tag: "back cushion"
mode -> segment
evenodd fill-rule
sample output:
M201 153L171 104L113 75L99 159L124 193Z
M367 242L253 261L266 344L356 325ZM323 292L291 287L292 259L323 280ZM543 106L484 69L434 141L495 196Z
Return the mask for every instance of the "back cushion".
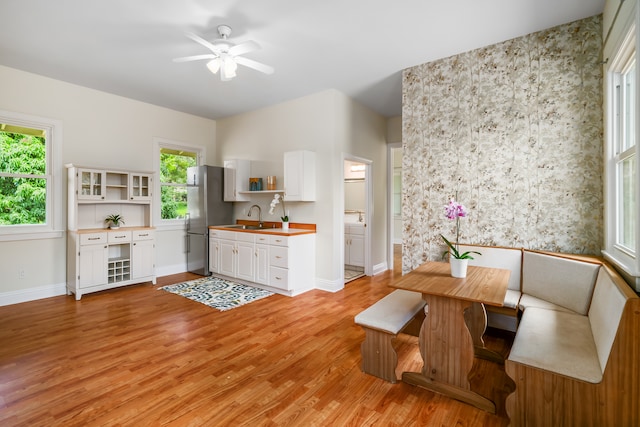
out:
M605 268L601 268L598 275L588 316L597 350L599 360L602 371L604 372L606 365L616 334L623 312L627 298L614 283Z
M523 258L523 269L522 292L567 308L582 315L586 315L591 300L596 278L601 265L532 252L525 251Z
M511 270L509 281L508 289L513 290L520 291L521 268L522 250L520 249L503 248L472 245L463 245L461 244L459 248L460 253L471 251L477 251L483 255L471 254L474 260L469 260L468 264L474 266L498 268Z

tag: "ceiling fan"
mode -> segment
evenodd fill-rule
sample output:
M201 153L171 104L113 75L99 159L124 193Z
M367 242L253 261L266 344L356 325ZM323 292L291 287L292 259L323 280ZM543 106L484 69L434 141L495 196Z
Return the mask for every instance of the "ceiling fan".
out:
M186 33L187 37L209 49L212 53L176 58L172 60L175 62L184 62L200 60L209 60L207 66L211 72L215 74L220 71L221 81L228 81L235 77L238 64L248 67L266 74L273 74L274 68L256 61L246 58L241 55L260 49L260 45L254 41L249 41L239 44L235 44L228 40L231 33L231 27L227 25L221 25L217 27L220 38L210 42L193 33Z

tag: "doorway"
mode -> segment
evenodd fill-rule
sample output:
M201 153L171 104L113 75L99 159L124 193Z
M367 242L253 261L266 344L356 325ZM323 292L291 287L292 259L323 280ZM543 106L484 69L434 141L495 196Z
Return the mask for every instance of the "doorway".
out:
M344 165L344 261L344 280L345 284L365 275L367 270L367 261L369 257L369 247L370 238L367 226L371 209L369 208L368 185L367 177L369 166L366 162L356 158L349 158L345 156Z

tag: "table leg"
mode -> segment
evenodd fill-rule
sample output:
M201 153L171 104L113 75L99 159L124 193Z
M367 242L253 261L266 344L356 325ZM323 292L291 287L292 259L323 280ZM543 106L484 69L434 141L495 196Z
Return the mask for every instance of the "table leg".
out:
M496 413L496 408L494 402L470 390L468 376L474 362L474 340L465 320L465 311L472 306L471 302L438 296L424 295L427 305L425 309L426 316L421 328L419 341L420 349L424 364L422 372L406 372L401 376L404 382L431 390L470 404L489 412Z
M464 314L465 322L473 340L474 346L475 356L486 360L502 364L504 364L504 357L498 353L485 347L483 336L486 330L487 324L487 316L484 304L480 303L472 303L472 305L464 310Z

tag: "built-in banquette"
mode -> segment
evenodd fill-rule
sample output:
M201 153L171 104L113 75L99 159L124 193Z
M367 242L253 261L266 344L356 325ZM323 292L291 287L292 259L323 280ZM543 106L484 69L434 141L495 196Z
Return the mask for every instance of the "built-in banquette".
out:
M611 266L594 257L576 256L506 248L494 248L463 245L462 250L474 250L483 253L469 264L512 269L512 277L520 278L518 288L514 279L504 306L518 304L509 311L488 312L488 318L514 314L513 324L517 324L515 339L509 356L505 363L505 371L515 381L516 390L507 400L507 410L513 426L640 426L640 370L640 299Z

